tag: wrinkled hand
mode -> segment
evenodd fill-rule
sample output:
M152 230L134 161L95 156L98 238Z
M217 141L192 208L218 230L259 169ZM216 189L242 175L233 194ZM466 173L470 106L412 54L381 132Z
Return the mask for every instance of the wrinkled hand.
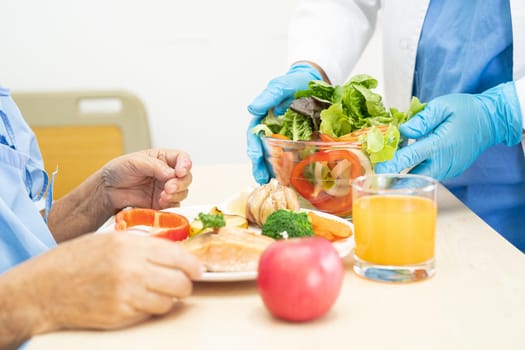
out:
M300 63L292 66L285 75L272 79L264 90L253 101L248 107L248 111L252 114L253 117L249 124L247 132L247 153L252 163L252 173L256 181L260 184L267 183L270 179L270 173L267 165L264 159L263 147L259 136L252 132L253 127L259 124L262 118L273 108L276 115L280 115L284 113L293 100L296 91L307 89L309 81L314 80L322 80L320 72L310 64L304 63Z
M154 149L133 153L116 158L105 165L102 171L102 175L104 191L104 196L111 204L112 208L120 209L129 206L159 209L176 206L187 197L188 188L192 181L191 170L192 163L188 154L180 151L163 149Z
M392 160L377 164L375 169L377 173L397 173L412 166L411 173L427 175L439 180L443 180L459 176L474 162L481 153L491 146L503 143L509 146L519 143L521 139L522 129L522 116L514 85L514 83L505 83L488 90L481 94L453 94L439 97L429 102L425 109L400 126L400 132L405 138L418 139L413 144L398 150Z
M127 326L144 320L154 315L164 314L171 311L177 299L189 296L192 290L192 281L201 275L201 265L195 257L186 251L178 244L164 239L140 236L124 233L89 235L61 244L56 248L21 265L12 271L18 270L18 274L24 277L31 286L22 294L30 299L24 302L37 306L32 319L37 323L33 332L42 333L67 328L113 329Z

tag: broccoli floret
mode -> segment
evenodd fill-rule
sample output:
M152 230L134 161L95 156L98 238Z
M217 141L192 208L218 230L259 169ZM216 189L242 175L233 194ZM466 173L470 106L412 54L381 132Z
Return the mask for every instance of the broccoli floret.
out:
M284 239L298 237L313 236L314 232L311 223L308 218L307 214L303 212L299 213L283 209L279 209L270 214L262 226L262 234L275 239Z
M226 225L225 221L224 216L225 215L221 214L201 213L197 214L200 221L201 221L203 226L202 230L209 228L217 229L218 228L223 227Z

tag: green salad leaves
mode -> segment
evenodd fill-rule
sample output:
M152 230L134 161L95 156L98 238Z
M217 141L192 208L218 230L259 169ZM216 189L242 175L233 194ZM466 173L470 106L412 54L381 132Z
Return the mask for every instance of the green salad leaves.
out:
M310 81L308 89L295 93L295 100L282 116L275 116L272 111L252 130L257 134L261 133L267 136L278 134L285 136L291 140L311 140L320 133L324 134L336 140L345 141L345 136L354 133L363 146L363 150L368 154L372 163L382 162L392 158L400 142L400 137L398 125L405 122L414 115L424 109L426 104L420 102L417 98L413 97L407 112L402 112L394 108L386 109L382 102L382 97L373 91L378 85L377 80L368 75L362 74L354 76L342 86L334 86L322 81Z

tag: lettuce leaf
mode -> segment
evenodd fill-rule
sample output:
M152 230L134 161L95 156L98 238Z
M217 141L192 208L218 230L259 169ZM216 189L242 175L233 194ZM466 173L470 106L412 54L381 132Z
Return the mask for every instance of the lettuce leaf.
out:
M279 134L286 136L291 140L310 140L313 132L311 119L307 117L288 109L285 113L282 119L282 125Z
M405 113L405 118L403 122L407 121L409 119L416 114L420 112L425 108L426 104L427 103L421 103L417 97L413 96L411 100L411 102L408 109Z
M282 127L282 119L275 116L272 108L267 112L267 116L262 119L260 124L259 124L252 129L252 133L258 134L262 133L265 136L270 136L273 134L279 133Z
M332 97L335 91L335 87L329 84L324 81L316 80L311 80L308 85L308 90L304 90L296 92L294 98L297 99L303 97L315 97L320 100L328 102L332 102Z
M342 135L346 134L352 131L351 121L343 111L343 107L341 103L336 103L331 105L328 109L321 111L321 122L319 131L332 137L338 137Z
M356 89L360 92L364 99L368 117L388 117L389 115L384 106L382 102L382 98L380 95L373 92L367 88L359 85L355 85L355 89Z
M352 85L351 85L343 89L342 103L348 117L352 119L352 124L354 124L356 129L366 126L366 121L364 120L367 115L365 104L365 99L361 93Z
M361 135L360 140L363 144L363 148L368 155L372 164L385 161L393 158L394 154L398 147L400 137L399 128L395 125L391 124L384 135L379 129L372 127L368 133Z
M348 82L344 84L344 87L347 87L348 85L357 84L365 87L368 89L373 89L377 87L378 83L376 79L369 75L365 74L360 74L353 76Z
M254 127L251 131L256 134L261 135L268 136L268 137L274 134L274 132L266 125L261 123Z

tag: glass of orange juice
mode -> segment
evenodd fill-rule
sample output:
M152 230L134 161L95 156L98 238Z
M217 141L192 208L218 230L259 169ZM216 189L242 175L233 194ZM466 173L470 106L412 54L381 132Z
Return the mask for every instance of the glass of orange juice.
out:
M352 186L353 194L352 219L355 231L354 270L358 275L375 280L387 282L406 282L422 280L433 275L435 271L434 253L437 212L437 181L429 177L409 174L377 174L364 176L355 179Z

